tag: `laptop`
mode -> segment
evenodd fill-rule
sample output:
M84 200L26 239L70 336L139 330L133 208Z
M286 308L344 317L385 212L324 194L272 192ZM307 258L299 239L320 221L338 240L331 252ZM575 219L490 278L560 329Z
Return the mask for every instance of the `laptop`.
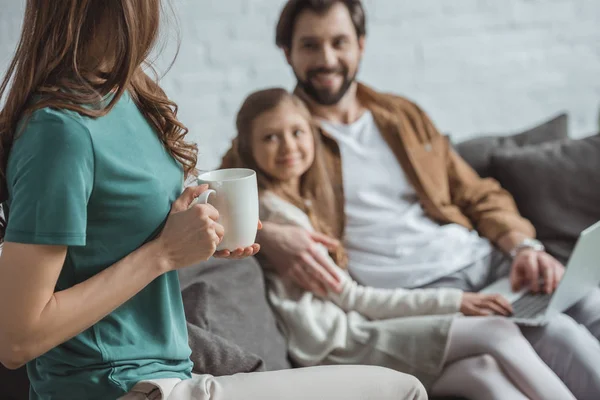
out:
M564 312L580 300L592 290L600 285L600 221L583 231L580 235L570 258L566 266L565 274L554 293L550 294L530 292L528 288L524 288L516 292L512 291L510 282L508 277L499 280L483 289L480 293L501 294L512 304L513 313L510 317L514 322L524 325L543 325L554 315Z

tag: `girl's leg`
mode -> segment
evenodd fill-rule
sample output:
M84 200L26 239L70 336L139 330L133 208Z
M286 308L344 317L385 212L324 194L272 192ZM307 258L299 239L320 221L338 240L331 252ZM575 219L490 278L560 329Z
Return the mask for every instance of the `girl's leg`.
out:
M483 354L490 354L495 359L507 376L521 392L533 400L556 399L576 399L564 384L540 358L522 335L516 325L506 318L498 317L459 317L452 323L447 358L447 363L451 363L457 360Z
M467 358L456 361L446 366L440 378L436 381L431 389L432 396L457 396L472 399L501 400L509 399L514 400L529 400L520 390L518 390L515 386L506 376L492 356L484 355Z

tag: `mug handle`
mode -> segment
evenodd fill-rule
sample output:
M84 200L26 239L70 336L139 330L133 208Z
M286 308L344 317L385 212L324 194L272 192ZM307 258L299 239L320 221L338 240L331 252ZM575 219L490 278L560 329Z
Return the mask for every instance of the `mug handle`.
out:
M192 205L199 204L207 204L209 199L210 195L215 194L216 194L216 190L208 189L198 196L192 203Z

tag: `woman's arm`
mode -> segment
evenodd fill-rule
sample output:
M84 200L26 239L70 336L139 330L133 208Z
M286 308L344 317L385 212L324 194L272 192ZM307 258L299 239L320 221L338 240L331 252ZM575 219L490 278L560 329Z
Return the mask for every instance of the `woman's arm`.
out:
M141 247L113 265L85 281L63 291L53 292L67 253L67 246L27 244L5 242L0 259L0 361L9 368L16 368L52 349L90 327L131 298L162 273L194 264L207 259L213 254L223 234L223 228L215 222L218 218L218 212L211 205L195 205L189 208L194 198L207 189L205 185L199 187L189 188L173 203L172 211L159 237Z
M35 245L6 242L4 246L0 262L0 361L8 368L17 368L82 332L93 325L132 297L152 281L168 269L168 263L156 242L151 242L105 270L83 282L68 289L54 293L54 288L63 265L67 250L66 246Z

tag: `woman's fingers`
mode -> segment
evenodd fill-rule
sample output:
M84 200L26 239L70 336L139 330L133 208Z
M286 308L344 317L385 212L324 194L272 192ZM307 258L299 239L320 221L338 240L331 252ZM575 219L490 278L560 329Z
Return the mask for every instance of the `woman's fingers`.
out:
M215 232L219 239L218 242L219 244L222 240L224 235L224 229L222 225L218 223L215 222L214 225Z
M215 252L214 256L218 258L237 259L241 259L246 258L252 256L256 254L260 251L260 245L256 243L246 248L239 248L232 251L228 250L223 250Z
M222 250L214 253L214 257L219 258L226 258L230 257L230 251L226 250Z

